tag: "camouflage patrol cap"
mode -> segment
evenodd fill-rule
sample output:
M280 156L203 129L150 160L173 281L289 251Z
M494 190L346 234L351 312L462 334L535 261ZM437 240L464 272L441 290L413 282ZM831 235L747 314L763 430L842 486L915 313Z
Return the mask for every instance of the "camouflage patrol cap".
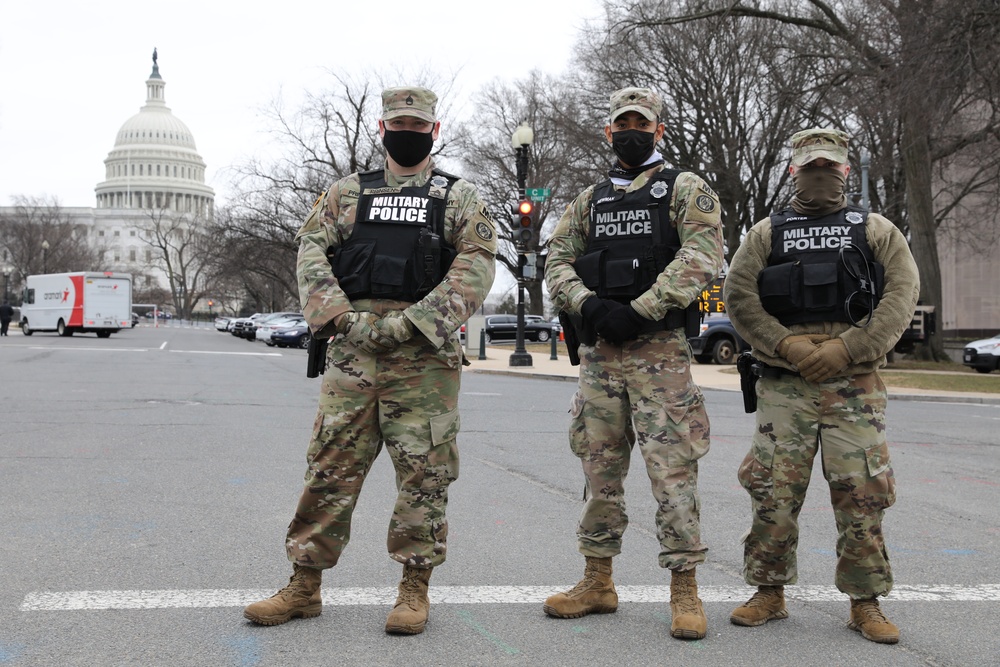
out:
M610 122L614 122L617 117L628 111L636 111L648 120L653 121L658 120L662 107L661 97L655 92L648 88L627 87L614 92L610 97Z
M845 132L835 129L813 128L798 132L792 136L791 141L792 154L791 165L801 167L818 158L823 158L841 164L846 164L848 160L848 136Z
M382 93L383 112L381 119L384 121L403 116L412 116L432 123L436 121L436 108L437 96L431 90L421 87L405 86L384 89Z

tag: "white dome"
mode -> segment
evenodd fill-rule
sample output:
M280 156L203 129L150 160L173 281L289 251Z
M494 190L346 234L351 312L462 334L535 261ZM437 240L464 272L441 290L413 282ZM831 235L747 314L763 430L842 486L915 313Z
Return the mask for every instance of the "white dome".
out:
M164 106L156 107L146 106L137 114L128 119L121 127L116 138L115 147L130 146L141 144L154 144L183 147L196 150L195 141L188 127L171 113L169 108Z

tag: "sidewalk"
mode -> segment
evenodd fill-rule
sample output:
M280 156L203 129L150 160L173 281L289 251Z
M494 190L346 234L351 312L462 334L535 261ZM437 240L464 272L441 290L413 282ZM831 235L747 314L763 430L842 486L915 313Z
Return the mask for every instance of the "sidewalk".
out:
M486 360L481 360L474 354L469 356L470 366L465 367L465 371L490 374L520 375L546 379L577 382L579 368L570 365L564 345L560 344L558 348L558 360L552 360L549 352L542 353L530 352L532 359L532 367L511 367L509 361L514 346L486 346ZM938 391L888 386L887 390L892 400L903 400L977 403L1000 405L1000 395L987 393ZM729 391L740 391L740 381L735 365L722 366L721 365L692 363L692 374L695 381L702 389Z

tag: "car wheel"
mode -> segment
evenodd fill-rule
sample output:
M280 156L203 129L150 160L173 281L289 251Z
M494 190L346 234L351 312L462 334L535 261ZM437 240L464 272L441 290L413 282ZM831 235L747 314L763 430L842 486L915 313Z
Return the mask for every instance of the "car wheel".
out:
M710 364L712 361L712 355L708 354L700 354L693 357L698 363L703 364Z
M550 337L550 332L547 330L539 330L537 334L537 341L543 343L549 341Z
M299 341L299 348L305 349L309 347L311 340L311 335L307 333L302 335Z
M112 332L110 331L105 330L101 331L97 331L96 334L98 338L108 338L110 337Z
M714 346L712 356L716 364L723 365L728 365L734 363L736 354L736 346L734 342L726 337L717 341Z
M33 330L30 328L27 320L23 320L21 323L21 331L24 336L30 336L33 334Z
M485 343L489 344L492 342L492 338L490 334L489 332L485 333Z
M986 374L991 373L993 369L986 367L977 366L975 369L977 372Z
M67 328L63 320L61 318L57 325L57 334L60 336L67 337L72 336L73 333L72 330Z

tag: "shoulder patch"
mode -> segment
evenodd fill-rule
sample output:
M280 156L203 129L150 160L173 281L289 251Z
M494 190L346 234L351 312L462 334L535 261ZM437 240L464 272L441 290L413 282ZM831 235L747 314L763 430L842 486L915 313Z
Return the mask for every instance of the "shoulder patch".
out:
M492 230L489 225L481 221L476 223L475 230L477 235L484 241L491 241L494 235Z
M706 194L699 194L695 200L695 206L704 213L712 213L715 209L715 200L713 197Z

